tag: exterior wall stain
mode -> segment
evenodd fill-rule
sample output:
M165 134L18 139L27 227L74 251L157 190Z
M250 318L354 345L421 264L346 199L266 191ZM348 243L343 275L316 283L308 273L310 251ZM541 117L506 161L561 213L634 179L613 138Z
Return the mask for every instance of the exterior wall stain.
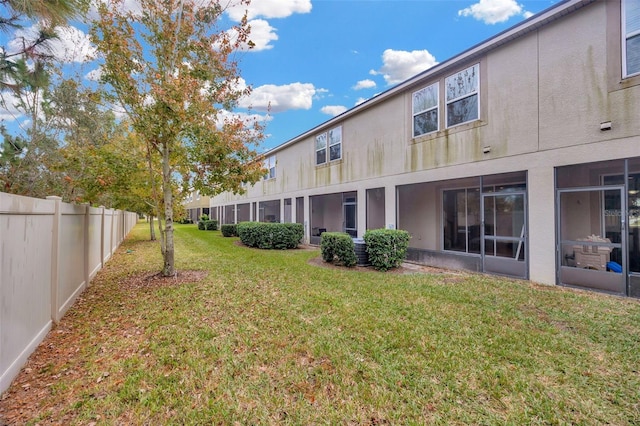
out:
M621 99L619 100L621 107L621 119L622 123L613 123L614 126L622 124L622 130L626 135L630 135L638 131L640 124L638 117L640 117L640 105L638 105L638 99L640 96L640 86L637 86L632 89L630 89L619 91Z
M326 167L316 167L315 172L315 179L314 186L319 187L328 185L330 180L330 176L329 174L328 167L324 166Z
M367 162L366 166L367 168L365 173L366 177L382 175L384 170L384 161L385 155L384 144L377 139L373 141L372 145L368 147L367 152Z
M345 160L339 162L336 166L332 166L336 168L336 182L334 183L341 183L344 181L343 178L345 163L349 161Z

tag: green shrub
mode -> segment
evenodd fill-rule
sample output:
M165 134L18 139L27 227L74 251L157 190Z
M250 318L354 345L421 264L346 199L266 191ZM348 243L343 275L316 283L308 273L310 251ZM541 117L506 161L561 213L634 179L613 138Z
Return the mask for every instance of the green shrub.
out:
M294 223L273 223L251 222L240 222L236 227L238 236L244 245L264 249L291 249L296 248L302 239L304 233L302 224Z
M222 224L220 228L221 232L224 237L236 237L238 236L236 224Z
M218 221L216 220L208 220L204 221L200 221L204 223L204 229L208 231L214 231L218 229Z
M355 252L355 246L353 240L349 234L341 232L324 232L321 236L321 253L322 257L325 262L336 262L348 267L356 266L357 258Z
M200 217L200 221L208 221L209 219L209 215L207 214L202 214Z
M218 221L216 220L199 220L198 223L198 229L201 230L217 230L218 228Z
M408 244L410 237L407 231L402 230L380 229L374 230L367 230L364 236L369 261L376 270L383 271L399 267L406 258Z

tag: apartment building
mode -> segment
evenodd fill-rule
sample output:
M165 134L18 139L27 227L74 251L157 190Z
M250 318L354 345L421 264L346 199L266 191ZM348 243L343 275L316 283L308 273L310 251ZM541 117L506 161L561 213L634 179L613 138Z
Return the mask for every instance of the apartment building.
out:
M242 195L224 193L210 199L211 214L225 224L243 221L303 222L306 242L318 244L323 231L343 231L360 238L367 229L394 228L407 230L411 236L408 261L429 265L516 277L553 285L577 286L640 298L640 0L566 0L286 142L266 153L267 176Z

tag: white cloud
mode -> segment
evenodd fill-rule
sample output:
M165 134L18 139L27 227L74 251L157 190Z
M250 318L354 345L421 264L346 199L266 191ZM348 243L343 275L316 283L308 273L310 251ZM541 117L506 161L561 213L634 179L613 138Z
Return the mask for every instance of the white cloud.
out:
M250 32L248 42L243 43L240 47L240 50L245 51L253 50L254 51L268 50L274 47L269 43L272 41L278 40L278 36L275 31L277 30L264 20L258 19L249 22L250 28ZM237 38L237 32L235 28L233 28L226 31L228 36L231 41L235 41ZM215 43L214 48L219 48L219 45Z
M249 40L253 43L252 50L257 51L272 49L274 47L270 43L279 39L275 31L277 30L266 21L261 19L257 19L249 22L250 28ZM244 45L243 50L248 50L248 46Z
M97 49L90 41L90 37L82 31L72 26L56 27L56 32L58 35L58 39L52 40L51 44L55 57L63 60L66 62L72 62L81 63L90 61L94 59L97 53Z
M82 31L72 26L59 26L54 29L58 37L45 43L37 48L38 53L51 55L58 61L66 63L82 63L90 61L94 59L97 52L96 48L90 42L89 36ZM17 52L22 50L23 46L28 45L37 39L39 32L39 27L37 24L28 28L20 29L16 31L13 38L8 45L10 52Z
M330 115L335 117L336 116L346 111L347 107L339 105L333 105L331 106L326 106L322 107L320 111L324 114Z
M250 114L242 112L231 112L226 110L222 110L218 113L216 126L221 127L225 121L229 121L237 119L241 120L247 128L251 128L254 123L265 123L270 121L274 118L267 114L263 115L257 114Z
M280 86L274 85L265 85L254 88L249 96L240 100L239 106L245 108L250 108L259 111L268 111L273 113L282 112L287 110L302 109L307 110L311 108L314 96L319 91L310 83L298 83L294 83Z
M84 78L90 81L99 81L101 77L103 72L101 67L98 68L88 72L89 73L85 74Z
M254 0L249 6L243 5L233 5L227 9L227 13L232 20L239 22L246 11L248 20L258 17L271 18L284 18L296 13L308 13L312 10L311 0Z
M123 14L130 13L134 15L141 15L142 9L139 1L135 0L122 0L118 1L118 5L117 10ZM90 21L99 19L98 5L102 3L106 4L111 7L116 2L109 0L95 0L91 2L87 15L87 19Z
M532 16L532 13L523 10L523 6L519 4L514 0L478 0L480 1L464 9L458 11L458 15L466 17L471 16L477 20L481 21L487 24L494 24L507 21L510 18L514 16L522 16L526 18Z
M383 65L379 71L371 70L369 74L376 75L383 75L386 82L390 85L399 83L406 80L411 77L430 68L438 63L433 55L426 50L402 51L388 49L383 52L382 58L383 60Z
M353 85L353 89L356 90L367 89L376 87L376 85L375 81L369 79L365 79L365 80L358 81L354 87Z
M17 107L19 100L14 94L8 91L0 93L0 120L10 122L14 121L23 116L23 111Z

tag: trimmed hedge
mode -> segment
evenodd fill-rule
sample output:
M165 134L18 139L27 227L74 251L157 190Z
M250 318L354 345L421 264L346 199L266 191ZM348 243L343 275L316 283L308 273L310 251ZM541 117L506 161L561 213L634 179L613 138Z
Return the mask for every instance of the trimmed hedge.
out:
M408 232L403 230L380 229L374 230L367 230L364 235L369 262L376 270L383 271L399 267L406 258L408 244L410 237Z
M221 232L224 237L236 237L238 236L236 224L222 224L220 228Z
M250 247L254 247L264 249L291 249L296 248L303 238L304 232L302 224L294 223L274 223L252 222L242 222L237 224L236 229L242 243Z
M355 252L355 246L352 238L349 234L341 232L324 232L321 236L321 254L324 261L330 263L336 261L336 262L348 267L352 267L356 265L357 259Z
M198 229L201 230L214 230L214 231L218 229L218 221L216 220L201 220L199 221L198 222Z

